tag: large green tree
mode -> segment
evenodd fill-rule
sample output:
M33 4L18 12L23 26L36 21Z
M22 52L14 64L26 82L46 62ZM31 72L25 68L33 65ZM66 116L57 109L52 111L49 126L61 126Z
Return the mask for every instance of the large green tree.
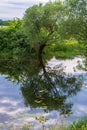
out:
M36 5L32 7L27 9L23 18L23 24L24 30L27 35L29 39L29 43L31 47L36 49L38 53L38 58L40 59L42 52L44 47L52 43L57 43L63 41L61 40L69 39L72 37L81 42L87 43L87 1L85 0L66 0L63 2L50 2L44 5L40 4L41 5Z
M40 59L42 52L45 46L46 46L54 42L58 41L59 38L58 29L59 26L58 26L62 20L64 15L64 12L65 8L62 2L50 2L44 5L40 4L41 5L36 5L32 7L27 9L23 18L23 24L24 30L27 35L29 39L30 46L35 48L38 54L38 58Z

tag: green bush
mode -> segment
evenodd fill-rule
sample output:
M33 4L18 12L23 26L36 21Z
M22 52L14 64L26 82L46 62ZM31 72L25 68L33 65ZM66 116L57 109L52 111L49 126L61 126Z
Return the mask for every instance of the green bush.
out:
M25 54L23 55L30 53L30 49L28 40L26 36L25 35L22 30L14 30L4 29L0 29L0 54L8 54L6 53L13 55L17 54L18 55L22 55Z

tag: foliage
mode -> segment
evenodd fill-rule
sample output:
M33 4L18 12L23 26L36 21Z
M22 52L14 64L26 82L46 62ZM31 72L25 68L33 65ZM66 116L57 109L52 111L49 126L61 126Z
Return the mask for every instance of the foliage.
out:
M23 20L21 20L17 18L11 21L7 21L9 22L9 26L5 28L0 28L0 55L26 55L34 52L35 54L35 49L38 53L42 53L43 50L45 46L49 46L51 43L51 47L48 48L46 53L50 51L50 52L53 51L57 57L65 57L69 57L69 55L72 55L72 57L80 53L79 49L78 48L82 49L82 53L81 54L83 53L85 46L83 47L83 43L87 43L87 12L87 2L86 0L80 1L82 0L73 0L75 1L69 0L67 0L63 2L60 1L56 2L49 2L44 5L40 4L39 5L35 5L27 9L23 18ZM79 45L74 46L75 48L74 47L73 49L73 45L67 44L65 44L66 40L70 42L73 42L69 39L73 39L77 40L82 43L82 44L79 48ZM3 21L1 20L0 20L1 22ZM52 45L55 44L55 46ZM71 52L70 54L68 53Z
M63 35L60 36L66 36L66 37L70 36L70 35L76 39L80 42L82 42L87 43L87 1L85 0L72 0L74 1L70 0L66 0L65 3L67 10L66 8L67 12L66 17L64 20L64 21L61 22L60 27L60 32L63 28Z
M69 47L67 45L65 46L64 42L73 38L78 41L82 43L87 43L87 12L87 2L86 0L80 1L82 0L77 0L73 1L71 0L67 0L63 2L50 2L44 5L40 4L41 5L36 5L32 7L27 9L23 18L23 27L26 34L29 38L30 47L33 48L34 48L39 52L37 53L42 53L42 51L45 46L52 44L57 44L58 46L57 50L61 51L61 49L65 51L67 51ZM77 54L79 53L77 47L75 48L75 53ZM39 47L44 44L45 45L40 52L39 50L42 49ZM71 46L71 51L73 47ZM74 55L73 51L72 54L73 55ZM64 52L63 55L65 54Z
M31 123L28 123L24 125L22 129L23 130L30 130L30 129L32 125Z
M61 59L71 58L71 59L75 57L76 56L84 56L84 54L86 54L87 49L87 45L83 43L81 44L78 43L78 41L72 38L71 39L63 41L62 43L58 43L58 44L53 43L49 46L47 46L44 50L44 55L43 55L46 59L46 57L50 59L50 58L54 56L58 59L61 58L59 59L63 58Z
M85 117L76 122L74 122L66 129L69 130L87 130L87 117Z
M44 5L40 4L27 9L24 16L22 21L19 19L15 19L12 21L10 21L9 26L6 28L0 28L0 54L5 55L20 55L22 56L27 55L33 52L38 51L39 53L43 53L42 52L38 50L42 48L39 47L44 46L42 47L49 46L51 43L51 46L43 52L46 54L50 53L51 51L59 56L62 51L62 56L66 55L71 56L69 55L83 54L84 50L86 53L87 45L81 44L80 46L77 41L77 40L82 43L87 43L87 1L85 0L77 0L71 1L73 0L66 0L64 3L60 2L50 2ZM57 71L52 69L48 68L45 69L45 67L42 62L41 67L37 67L37 62L34 56L34 61L32 57L32 59L28 61L26 60L22 61L18 59L14 60L14 58L11 60L10 57L8 62L8 60L2 61L4 60L0 60L0 70L2 74L7 74L9 79L11 79L15 81L17 81L22 84L21 91L24 98L24 101L27 106L30 105L31 108L41 107L45 110L43 111L59 110L60 114L65 115L65 116L71 114L71 109L73 104L71 102L67 102L67 98L72 96L73 95L74 95L80 90L81 86L81 80L79 83L79 80L74 77L65 74L62 69L57 68ZM83 129L86 130L87 124L87 119L72 124L72 125L66 129L70 130L79 130ZM36 119L43 123L44 122L46 121L44 117L39 118L37 117ZM30 128L30 125L25 125L24 129ZM85 64L87 64L86 61ZM70 40L73 39L75 40Z
M11 22L10 20L8 28L11 32L12 31L20 30L20 32L22 28L21 27L22 22L19 18L15 18L17 19L13 19Z
M12 56L19 55L24 55L28 54L26 55L30 54L30 50L31 51L29 46L28 43L28 39L27 37L23 32L21 25L21 21L18 19L13 20L15 21L10 22L10 26L9 26L6 28L1 28L0 31L0 54L3 55L14 55Z
M42 124L43 124L49 119L43 116L39 116L41 117L36 117L36 121L37 120Z
M27 9L24 16L23 21L23 27L26 34L27 35L28 35L30 42L30 46L35 48L37 51L39 47L44 44L47 45L51 43L56 40L56 42L59 38L59 34L57 32L58 28L58 24L61 22L63 15L62 15L65 9L62 3L60 2L50 2L45 5L36 5L32 7Z

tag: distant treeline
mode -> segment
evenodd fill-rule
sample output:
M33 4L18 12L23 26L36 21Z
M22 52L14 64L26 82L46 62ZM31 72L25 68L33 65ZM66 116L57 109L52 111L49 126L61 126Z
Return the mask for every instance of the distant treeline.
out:
M0 26L8 26L10 21L11 20L4 20L0 19Z

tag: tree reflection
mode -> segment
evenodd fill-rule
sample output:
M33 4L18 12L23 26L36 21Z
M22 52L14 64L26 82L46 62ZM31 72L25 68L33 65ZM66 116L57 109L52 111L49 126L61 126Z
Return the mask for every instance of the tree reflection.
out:
M15 81L21 84L21 90L24 100L25 105L30 107L33 108L41 107L42 108L46 111L57 110L61 113L59 114L69 114L71 113L72 103L69 99L69 98L78 93L76 92L80 91L80 89L82 84L80 79L73 76L69 74L68 75L62 70L64 69L62 65L54 66L56 67L51 68L51 66L44 66L42 59L41 58L40 65L39 67L37 61L34 57L26 59L24 58L11 58L5 59L0 60L0 72L3 74L7 75L7 77L11 80Z

